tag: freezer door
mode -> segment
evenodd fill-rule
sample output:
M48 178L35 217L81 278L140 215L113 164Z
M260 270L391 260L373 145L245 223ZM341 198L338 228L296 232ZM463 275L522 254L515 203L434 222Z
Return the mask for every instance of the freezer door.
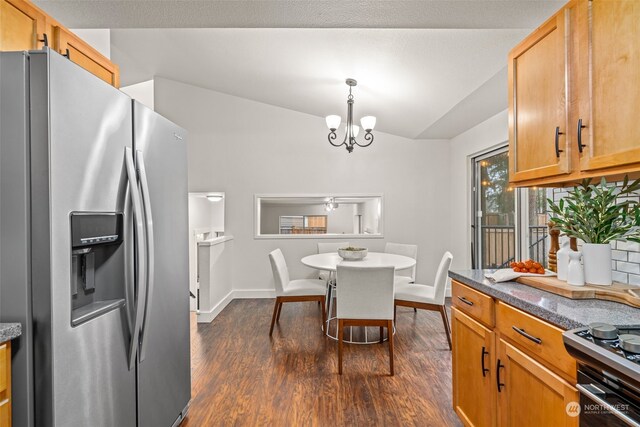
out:
M32 224L32 279L35 355L35 380L36 426L136 426L136 370L129 370L128 361L131 317L126 314L131 305L133 263L131 217L127 203L129 190L125 164L125 147L132 148L132 125L131 102L127 96L55 52L39 51L30 53ZM92 276L84 285L78 283L77 262L72 254L72 213L120 213L124 214L122 244L116 249L99 249L110 257L101 258L97 246L95 257L85 263L87 277ZM121 297L124 306L108 302L108 295ZM84 301L73 300L75 292L83 292ZM123 270L119 276L105 272ZM105 301L93 299L102 294ZM97 237L104 233L96 228Z
M33 357L31 309L29 218L29 156L28 137L29 131L28 106L28 54L24 52L0 52L0 237L0 322L19 322L22 326L22 336L12 342L12 414L13 426L33 427Z
M188 275L188 216L186 131L134 100L134 148L141 189L147 215L147 241L151 246L148 251L150 258L145 315L140 336L138 379L138 419L140 427L172 426L190 400L189 280Z

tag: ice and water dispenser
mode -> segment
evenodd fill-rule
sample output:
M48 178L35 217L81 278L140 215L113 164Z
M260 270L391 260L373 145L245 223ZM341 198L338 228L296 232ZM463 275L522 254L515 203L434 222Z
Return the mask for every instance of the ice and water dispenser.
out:
M71 228L71 299L72 305L71 322L72 326L77 326L110 311L125 305L125 252L123 242L123 214L118 212L102 213L87 213L83 212L70 214Z

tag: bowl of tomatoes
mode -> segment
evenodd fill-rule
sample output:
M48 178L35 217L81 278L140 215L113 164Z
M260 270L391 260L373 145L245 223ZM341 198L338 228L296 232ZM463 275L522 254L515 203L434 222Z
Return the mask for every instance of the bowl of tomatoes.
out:
M531 259L526 259L528 260L518 262L516 261L510 263L510 267L512 268L514 272L518 273L522 273L539 274L544 275L545 271L544 267L538 262L536 262Z

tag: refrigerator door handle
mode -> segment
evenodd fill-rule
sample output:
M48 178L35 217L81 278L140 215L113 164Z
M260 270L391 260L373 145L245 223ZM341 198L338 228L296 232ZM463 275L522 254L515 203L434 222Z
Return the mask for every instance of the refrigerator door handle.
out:
M136 278L135 282L137 287L134 317L134 324L131 334L131 339L129 351L129 371L135 366L140 333L143 317L143 309L146 298L146 291L147 271L147 250L146 246L142 241L144 234L144 228L142 202L138 186L136 172L131 148L125 146L125 161L132 203L135 228L135 247L137 264L136 267Z
M146 342L145 335L149 321L149 311L151 306L154 287L154 237L152 213L148 182L145 166L143 154L142 150L137 150L135 159L139 177L141 182L144 211L146 220L147 258L148 273L147 278L147 282L146 299L140 340L141 344L139 358L140 362L144 361L146 349Z

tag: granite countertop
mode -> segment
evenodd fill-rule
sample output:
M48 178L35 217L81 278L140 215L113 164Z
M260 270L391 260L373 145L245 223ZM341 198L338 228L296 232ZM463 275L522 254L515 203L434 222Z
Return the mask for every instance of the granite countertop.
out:
M0 323L0 343L8 341L13 339L21 335L22 331L21 324L19 323Z
M504 282L496 283L484 278L484 274L494 270L459 270L449 272L450 277L470 287L547 321L563 329L572 329L586 326L594 322L603 322L615 325L640 325L640 309L619 303L593 299L574 300L515 282Z

